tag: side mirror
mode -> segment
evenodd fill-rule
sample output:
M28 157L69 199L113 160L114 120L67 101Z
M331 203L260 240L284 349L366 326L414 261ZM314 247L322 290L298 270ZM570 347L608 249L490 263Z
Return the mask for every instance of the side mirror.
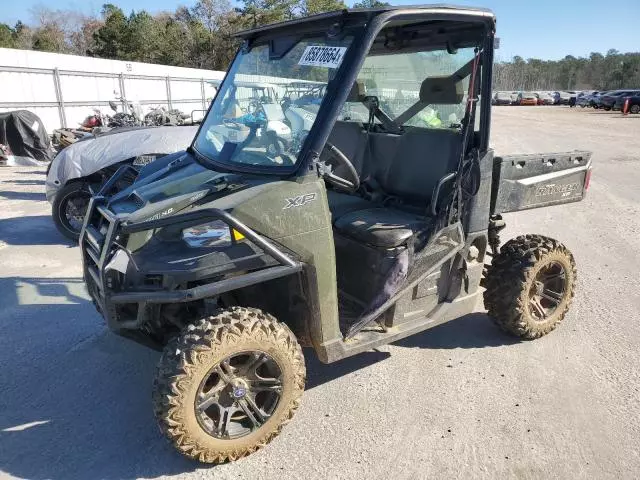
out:
M109 103L110 108L115 112L117 112L117 105L114 101L110 100Z

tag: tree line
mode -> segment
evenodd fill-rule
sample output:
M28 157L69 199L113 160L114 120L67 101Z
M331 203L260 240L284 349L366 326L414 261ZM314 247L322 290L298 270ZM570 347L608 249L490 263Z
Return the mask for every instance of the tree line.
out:
M494 76L493 81L495 90L517 91L521 90L530 91L561 90L609 90L627 88L640 88L640 52L630 53L621 53L611 48L605 55L593 51L587 58L583 57L578 58L569 55L560 60L524 59L518 56L507 62L497 62L494 66Z
M226 70L233 57L237 45L232 33L266 24L346 8L342 0L242 0L233 8L229 0L199 0L192 8L181 6L174 11L151 14L145 10L133 11L127 14L115 4L104 4L98 16L85 15L72 10L56 10L41 6L32 11L33 22L29 24L19 20L13 27L0 22L0 47L24 49L89 56L103 58L218 70ZM378 0L363 0L353 6L370 7L389 4Z
M233 36L234 32L270 23L292 19L347 7L342 0L242 0L233 7L229 0L199 0L192 8L181 6L174 11L151 14L144 10L127 13L114 4L104 4L98 16L86 15L70 10L57 10L41 7L32 12L33 21L29 24L19 21L12 26L0 22L0 47L27 49L113 59L217 70L226 70L234 55L237 43ZM556 90L607 89L640 87L640 53L622 53L610 49L606 54L592 52L587 58L570 56L557 60L524 59L518 56L508 61L497 62L494 66L494 90ZM353 7L373 7L389 4L378 0L362 0Z

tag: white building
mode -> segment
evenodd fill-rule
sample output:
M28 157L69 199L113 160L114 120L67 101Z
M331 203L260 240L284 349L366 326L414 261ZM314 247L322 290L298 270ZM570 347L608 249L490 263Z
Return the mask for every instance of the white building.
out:
M26 109L34 112L42 119L48 132L61 126L75 127L95 108L109 110L108 101L117 101L122 97L128 102L139 102L145 111L158 106L177 108L188 114L195 110L205 110L215 93L215 84L224 77L225 72L132 62L23 50L0 48L0 111ZM195 112L193 116L201 116L202 112Z

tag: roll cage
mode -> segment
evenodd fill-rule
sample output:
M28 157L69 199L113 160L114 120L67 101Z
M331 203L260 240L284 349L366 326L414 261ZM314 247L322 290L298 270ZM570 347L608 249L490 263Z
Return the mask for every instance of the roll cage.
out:
M315 170L313 166L318 160L361 68L367 54L389 54L400 48L416 51L445 50L452 53L462 47L480 47L479 64L482 74L475 91L479 94L480 114L478 134L473 136L473 145L480 153L488 150L490 127L491 80L495 26L495 17L491 11L485 9L469 8L465 9L444 5L434 5L414 8L390 7L367 9L350 9L320 14L240 32L235 35L244 41L240 52L246 52L257 45L268 44L270 57L277 58L287 53L299 40L324 32L330 37L353 35L354 39L339 67L327 86L325 97L319 109L316 121L299 152L298 160L289 172L255 171L251 173L275 174L280 176L303 175ZM226 77L215 95L222 90ZM191 150L199 156L192 146Z

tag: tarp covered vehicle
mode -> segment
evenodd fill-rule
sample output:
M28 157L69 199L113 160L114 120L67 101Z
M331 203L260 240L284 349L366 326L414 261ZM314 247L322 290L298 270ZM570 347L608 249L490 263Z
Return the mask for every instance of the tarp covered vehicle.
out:
M54 158L47 172L46 187L46 198L52 205L52 215L56 226L63 235L73 240L78 239L88 201L92 193L96 191L123 165L131 165L138 168L160 157L186 148L192 140L197 130L196 126L183 127L166 126L162 127L135 127L127 129L115 129L83 139L65 148ZM120 179L119 186L124 188L134 181L135 169L130 171L128 177Z
M51 161L53 154L49 137L40 118L35 114L26 110L19 110L5 113L0 113L0 144L9 147L10 151L6 153L15 157L31 160L46 162Z
M277 435L298 409L305 385L305 360L300 346L311 346L321 361L329 363L402 338L472 312L481 296L484 275L486 309L504 330L529 340L553 331L568 310L574 291L577 270L571 253L560 242L540 235L524 235L500 245L501 213L582 200L587 186L591 162L587 152L495 157L489 143L495 18L489 10L433 6L338 11L239 33L243 43L191 147L145 166L133 184L125 190L110 192L124 170L112 177L90 203L80 241L85 282L96 307L114 332L163 350L153 389L154 411L162 431L181 453L204 462L235 460L264 446ZM304 141L286 143L284 151L274 156L254 134L261 124L248 122L235 135L215 133L228 121L228 110L235 102L236 82L262 76L280 84L296 81L322 82L327 86ZM427 107L444 113L438 126L419 119ZM350 104L365 109L365 117L348 115ZM483 276L487 255L494 258Z

